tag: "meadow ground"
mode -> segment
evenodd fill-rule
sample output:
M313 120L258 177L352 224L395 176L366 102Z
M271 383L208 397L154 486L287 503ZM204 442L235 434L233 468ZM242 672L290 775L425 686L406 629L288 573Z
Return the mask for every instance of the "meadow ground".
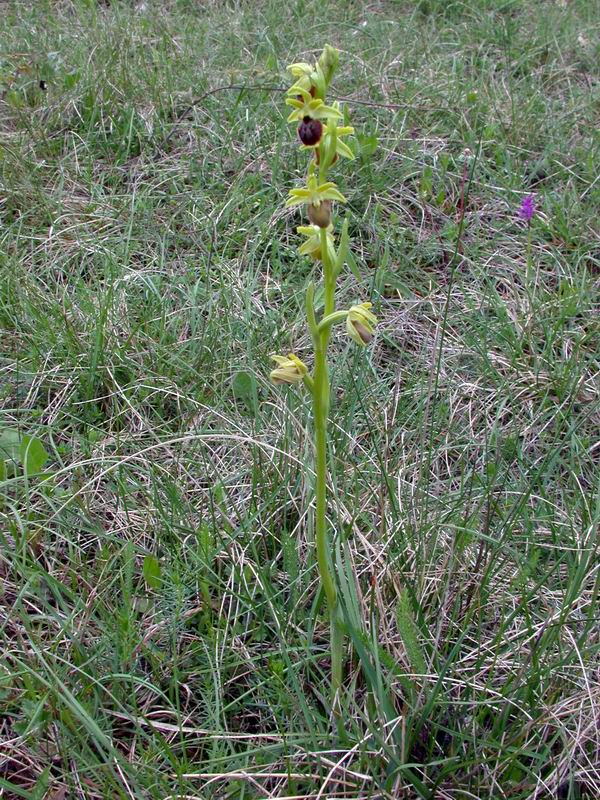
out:
M3 606L0 684L0 796L7 798L563 798L600 797L598 566L598 330L594 316L599 267L599 5L593 0L399 1L122 2L4 0L0 7L0 598ZM335 173L346 196L357 271L343 274L340 304L371 298L381 323L374 348L360 352L341 334L334 339L330 517L351 649L343 698L343 735L331 736L327 621L316 575L311 525L311 431L307 395L268 384L271 352L309 352L302 297L312 266L296 252L298 213L282 208L287 191L300 179L305 164L283 106L286 63L316 55L327 41L342 51L333 93L349 100L357 159ZM517 212L523 197L535 191L539 210L529 231Z

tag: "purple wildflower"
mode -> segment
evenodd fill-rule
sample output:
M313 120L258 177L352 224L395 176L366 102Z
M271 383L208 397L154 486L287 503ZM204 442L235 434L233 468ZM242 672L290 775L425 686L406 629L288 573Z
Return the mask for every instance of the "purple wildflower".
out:
M531 223L531 221L536 211L535 194L530 194L523 198L520 208L518 213L521 219L525 220L527 223Z

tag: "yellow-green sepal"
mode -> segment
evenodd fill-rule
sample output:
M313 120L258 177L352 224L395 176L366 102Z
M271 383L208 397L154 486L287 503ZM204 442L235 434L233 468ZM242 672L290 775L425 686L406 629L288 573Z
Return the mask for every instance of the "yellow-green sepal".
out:
M338 155L351 160L355 160L355 156L353 152L349 146L337 137L336 146L336 151Z

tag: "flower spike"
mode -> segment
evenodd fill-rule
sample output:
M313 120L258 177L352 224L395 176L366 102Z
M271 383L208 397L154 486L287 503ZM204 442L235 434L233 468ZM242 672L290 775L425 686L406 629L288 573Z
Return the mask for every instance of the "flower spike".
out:
M371 311L371 303L362 303L343 310L336 309L336 280L346 262L356 274L357 269L349 253L348 218L343 222L337 246L334 236L334 203L345 203L346 199L334 182L328 179L330 168L341 158L354 159L354 152L342 139L354 133L354 129L346 124L339 102L327 104L326 96L338 63L338 50L326 44L316 63L296 62L287 67L294 80L285 101L291 108L288 121L297 124L297 132L303 149L311 151L305 183L289 192L285 207L304 206L309 222L299 226L296 231L303 239L298 252L318 263L317 277L308 284L305 297L306 320L314 351L314 364L310 374L305 364L294 354L271 356L277 366L269 373L273 383L291 385L303 383L311 395L314 426L314 542L321 585L329 610L331 629L331 682L332 712L337 726L341 721L345 649L345 632L340 604L338 580L332 567L332 549L328 529L327 505L328 469L328 425L332 393L329 379L328 346L336 325L345 323L348 335L363 347L373 340L377 319ZM314 284L319 281L318 294Z

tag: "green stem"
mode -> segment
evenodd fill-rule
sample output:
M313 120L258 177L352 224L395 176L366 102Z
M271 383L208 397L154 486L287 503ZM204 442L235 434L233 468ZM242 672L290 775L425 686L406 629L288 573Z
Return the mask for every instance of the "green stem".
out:
M527 290L530 302L532 301L535 288L535 282L533 278L532 249L532 235L531 222L529 222L528 227L526 265L526 274Z
M329 562L330 547L326 519L327 491L327 433L330 389L327 361L327 349L330 332L330 325L317 332L314 376L313 407L315 434L316 484L315 488L316 502L315 535L318 566L329 609L331 632L331 662L333 707L336 717L339 712L339 692L341 688L343 673L343 634L340 624L337 592ZM321 247L324 281L325 301L324 316L334 313L335 303L335 281L333 265L329 263L326 244L326 229L321 228Z
M316 541L317 560L323 586L330 609L334 609L337 605L337 594L334 581L329 566L329 550L326 523L327 449L327 415L329 396L329 382L325 351L319 348L315 359L313 407L315 432L316 502L315 537Z
M348 315L348 310L341 310L339 311L335 311L331 314L327 316L322 318L317 327L318 332L321 332L332 327L333 325L345 320Z

